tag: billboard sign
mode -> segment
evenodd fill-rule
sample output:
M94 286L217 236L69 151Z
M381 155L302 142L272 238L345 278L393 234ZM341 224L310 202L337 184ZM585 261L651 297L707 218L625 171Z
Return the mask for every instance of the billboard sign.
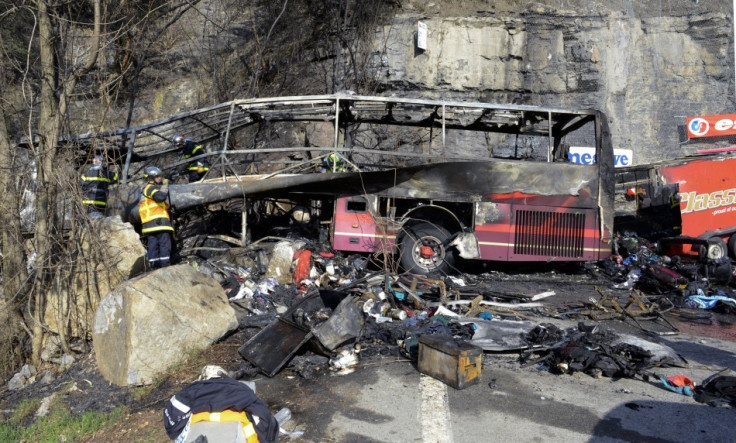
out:
M721 114L719 115L710 115L694 117L686 117L687 134L689 139L697 138L736 135L736 114Z

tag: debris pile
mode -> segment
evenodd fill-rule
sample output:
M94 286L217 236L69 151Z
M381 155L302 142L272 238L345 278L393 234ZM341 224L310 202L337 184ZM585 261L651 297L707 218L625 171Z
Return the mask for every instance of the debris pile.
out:
M593 271L611 281L610 289L629 290L632 295L626 309L616 306L611 306L617 313L631 318L652 317L663 320L662 314L669 312L677 317L709 323L713 323L711 314L702 312L703 310L726 314L736 312L736 301L732 284L734 269L728 257L714 259L698 256L670 256L658 254L658 245L631 233L625 233L616 239L613 256ZM613 302L604 297L599 305ZM639 310L635 314L629 311L632 305Z
M656 245L629 233L617 238L614 257L596 265L586 265L588 273L573 277L574 285L584 279L597 296L555 297L555 291L510 291L497 288L497 272L430 278L380 267L379 261L364 255L345 255L321 248L325 245L281 238L272 251L290 251L291 260L280 259L276 268L265 243L239 253L238 265L214 258L191 261L202 271L219 276L232 305L240 309L240 328L248 332L239 352L244 360L240 375L254 375L259 372L271 376L286 368L307 379L328 373L347 374L363 363L382 358L418 360L421 336L450 337L489 352L520 351L522 364L537 364L555 373L583 372L593 376L622 377L648 376L655 367L686 365L685 361L670 349L656 343L603 328L600 321L619 320L654 335L676 334L678 330L671 320L696 317L692 313L716 308L727 312L736 305L730 285L733 268L728 260L706 261L695 258L658 255ZM563 329L540 319L578 321L578 328Z

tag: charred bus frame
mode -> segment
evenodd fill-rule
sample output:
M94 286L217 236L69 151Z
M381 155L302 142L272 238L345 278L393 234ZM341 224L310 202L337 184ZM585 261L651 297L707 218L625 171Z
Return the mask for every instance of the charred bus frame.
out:
M336 250L363 252L399 252L404 269L426 274L450 269L455 255L471 259L507 261L588 261L610 256L614 194L613 153L606 115L596 110L575 111L535 106L340 94L237 100L139 127L102 134L117 149L127 176L138 177L137 171L152 163L169 170L184 165L170 141L177 132L209 144L210 173L202 183L173 185L172 202L178 209L235 199L244 201L241 240L247 242L246 230L255 223L244 215L255 212L264 200L283 199L311 216L307 218L329 223L331 243ZM596 164L589 165L571 164L568 159L569 146L583 146L595 149ZM320 161L331 153L340 154L347 165L346 172L318 174ZM121 196L121 211L127 211L125 197Z

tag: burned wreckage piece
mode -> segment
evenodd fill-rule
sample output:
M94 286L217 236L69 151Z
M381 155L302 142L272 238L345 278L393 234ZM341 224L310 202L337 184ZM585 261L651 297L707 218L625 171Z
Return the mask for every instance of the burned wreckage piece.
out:
M732 172L736 166L736 156L731 152L717 152L616 169L616 225L620 231L628 231L657 241L661 252L667 255L685 255L696 256L704 261L721 262L736 254L736 213L732 211L736 195L736 181Z
M483 162L451 162L360 173L318 174L277 177L234 183L208 183L171 186L171 205L178 211L229 200L247 198L254 204L261 198L283 199L303 213L297 223L329 223L331 245L335 250L360 253L397 252L402 267L410 272L427 275L452 273L456 255L466 259L506 261L595 261L607 257L610 251L605 232L592 228L599 225L599 194L596 171L578 168L573 165L560 165L557 175L549 174L545 164L532 162L522 168L516 163L496 160ZM542 201L563 202L575 197L571 215L522 207L511 195L537 193L540 207L548 204ZM135 187L119 187L117 202L121 204L127 221L137 222L137 191ZM309 210L319 198L319 212L309 214ZM249 212L261 217L254 205ZM522 181L512 179L522 175L529 178ZM526 196L522 201L529 202L534 200ZM257 228L255 222L248 227Z
M601 293L601 299L588 310L577 312L588 315L591 319L620 318L624 320L651 319L663 321L674 331L679 330L667 320L666 314L693 321L712 323L711 314L702 312L706 310L726 314L736 312L736 299L728 287L733 285L733 266L729 257L710 258L706 256L694 256L689 254L669 256L664 254L658 241L653 241L626 230L623 234L617 234L614 243L614 254L608 259L600 263L599 271L610 280L612 289L628 290L630 299L625 303L616 300L616 293Z
M287 311L245 343L239 350L241 356L268 376L274 376L296 353L302 346L311 341L315 348L329 354L343 344L355 341L363 329L363 313L358 306L355 297L339 291L318 290L304 296Z
M620 335L597 325L590 326L580 323L577 328L563 331L551 324L541 324L524 337L531 347L540 347L523 353L521 361L525 364L544 364L554 373L563 373L582 372L595 377L628 377L645 376L653 367L684 366L688 363L669 347L628 335ZM532 353L542 353L542 357L531 359Z

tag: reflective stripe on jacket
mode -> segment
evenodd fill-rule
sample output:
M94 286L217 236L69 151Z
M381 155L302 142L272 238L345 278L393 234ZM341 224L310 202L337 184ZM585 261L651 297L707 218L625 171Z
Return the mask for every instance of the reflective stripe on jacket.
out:
M183 148L184 158L187 159L196 155L200 155L205 153L204 147L202 144L198 144L191 140L187 140Z
M190 424L194 424L198 422L238 422L242 423L247 443L258 443L259 441L254 426L248 418L245 412L238 412L230 410L225 410L221 412L201 412L192 414Z
M163 231L174 231L170 218L166 201L156 202L153 197L155 193L160 192L160 186L150 183L143 188L143 197L139 204L139 214L141 219L142 227L141 233L145 234Z
M79 183L82 190L83 198L82 203L86 205L94 205L98 207L106 207L107 201L107 190L109 185L117 183L118 177L118 173L110 172L105 168L93 166L89 168L80 176Z
M195 171L199 173L203 173L209 171L209 167L205 165L203 166L192 165L188 167L189 172L190 171Z

